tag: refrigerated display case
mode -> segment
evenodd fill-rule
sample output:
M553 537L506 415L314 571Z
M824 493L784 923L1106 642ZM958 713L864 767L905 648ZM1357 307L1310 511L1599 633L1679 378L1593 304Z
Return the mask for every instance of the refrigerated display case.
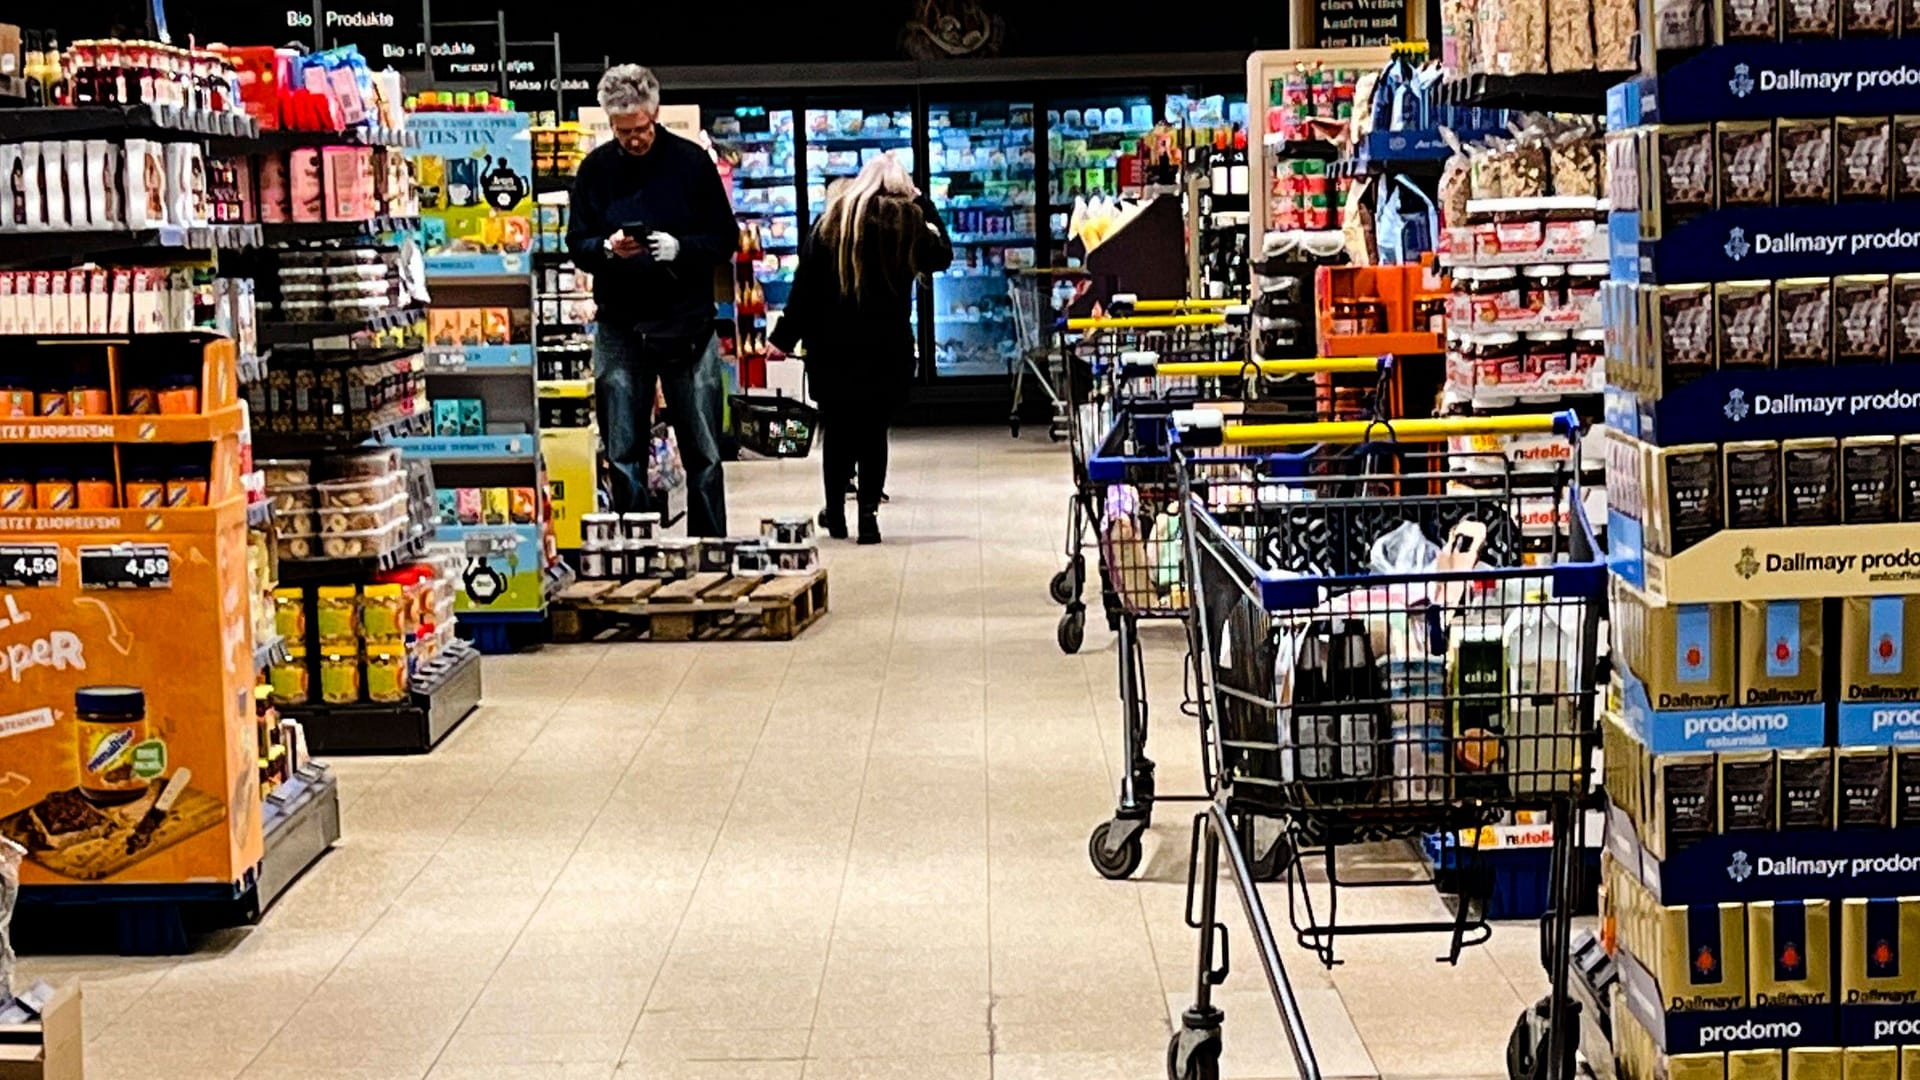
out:
M1113 195L1119 192L1121 159L1139 139L1151 132L1155 122L1154 95L1143 89L1137 92L1113 92L1085 96L1066 92L1050 101L1046 111L1049 229L1056 249L1066 242L1071 212L1076 198Z
M928 192L945 221L955 248L952 268L934 276L932 285L934 375L939 378L1005 376L1016 351L1007 270L1034 266L1037 254L1034 107L1032 102L992 101L934 102L928 106Z
M891 151L910 174L915 171L914 112L910 98L903 94L895 101L871 100L825 103L806 108L804 133L806 222L808 228L823 214L829 188L835 181L854 178L869 158ZM917 350L920 346L919 306L916 302L913 314L913 334Z
M764 309L777 312L784 305L793 274L802 228L798 206L794 110L755 104L705 109L702 117L705 128L721 156L732 163L733 205L741 233L741 251L753 262L753 278L764 297Z

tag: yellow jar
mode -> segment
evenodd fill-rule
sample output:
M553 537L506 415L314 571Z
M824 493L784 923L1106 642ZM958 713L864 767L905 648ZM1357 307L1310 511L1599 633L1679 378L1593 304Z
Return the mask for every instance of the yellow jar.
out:
M323 653L320 668L321 696L326 704L352 704L361 700L360 658L356 652L328 650Z
M306 638L306 615L303 590L299 588L278 588L273 591L275 628L278 635L288 642L304 642Z
M276 662L269 668L269 684L272 690L273 701L279 705L299 705L307 703L310 699L309 671L305 647L290 645L285 659Z
M370 701L386 703L403 702L408 695L407 665L404 645L396 643L383 644L369 644L366 649L365 664L365 677L367 697Z
M319 641L326 644L350 643L356 640L358 624L357 613L357 588L351 585L343 586L324 586L316 589L316 617Z
M405 631L405 600L403 587L397 584L379 584L364 586L360 612L363 639L369 642L402 641Z

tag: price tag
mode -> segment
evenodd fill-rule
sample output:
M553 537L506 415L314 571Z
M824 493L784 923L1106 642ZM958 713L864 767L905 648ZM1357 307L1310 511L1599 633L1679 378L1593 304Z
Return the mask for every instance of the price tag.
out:
M458 346L430 348L425 354L429 369L437 371L464 371L467 366L465 350Z
M58 545L48 544L0 544L0 585L33 588L58 586L60 577L60 551Z
M127 544L83 546L79 549L81 584L84 589L139 588L166 589L171 587L171 550L166 544Z

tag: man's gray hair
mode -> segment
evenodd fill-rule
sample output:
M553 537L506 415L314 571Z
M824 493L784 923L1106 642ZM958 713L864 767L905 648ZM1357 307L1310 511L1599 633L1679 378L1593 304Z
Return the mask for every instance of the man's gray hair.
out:
M597 91L599 106L610 113L627 113L642 111L652 114L657 113L660 105L660 82L649 68L633 64L622 64L608 69L599 81Z

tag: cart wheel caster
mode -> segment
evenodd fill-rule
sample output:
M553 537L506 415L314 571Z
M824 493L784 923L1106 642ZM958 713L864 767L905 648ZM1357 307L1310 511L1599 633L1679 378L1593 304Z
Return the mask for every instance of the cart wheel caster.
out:
M1050 595L1055 602L1061 605L1067 605L1077 598L1078 592L1075 579L1071 568L1059 570L1051 579L1049 586Z
M1066 436L1066 432L1057 428L1050 428L1049 433L1049 437L1052 442L1057 443L1065 440Z
M1190 1037L1186 1031L1178 1032L1170 1039L1167 1058L1167 1073L1169 1080L1218 1080L1220 1073L1219 1059L1221 1045L1218 1031L1205 1033L1186 1055L1186 1061L1181 1061L1183 1041Z
M1060 619L1057 629L1057 643L1063 653L1069 655L1077 653L1083 643L1085 627L1085 613L1083 608L1070 608Z
M1021 424L1017 417L1009 420L1011 436L1016 439L1020 437Z
M1274 882L1282 879L1293 860L1293 851L1287 837L1283 834L1276 838L1264 851L1257 855L1250 868L1255 880L1263 882Z
M1090 836L1088 848L1090 858L1096 870L1104 877L1111 880L1123 880L1131 876L1138 868L1142 860L1142 845L1139 832L1135 831L1120 846L1117 851L1109 853L1107 840L1116 822L1108 821L1098 826Z
M1507 1069L1510 1080L1545 1080L1556 1075L1571 1076L1576 1059L1579 1025L1577 1004L1569 1001L1563 1016L1574 1025L1575 1034L1566 1048L1567 1059L1557 1074L1547 1060L1551 1047L1550 1000L1543 998L1521 1014L1515 1024L1507 1046Z

